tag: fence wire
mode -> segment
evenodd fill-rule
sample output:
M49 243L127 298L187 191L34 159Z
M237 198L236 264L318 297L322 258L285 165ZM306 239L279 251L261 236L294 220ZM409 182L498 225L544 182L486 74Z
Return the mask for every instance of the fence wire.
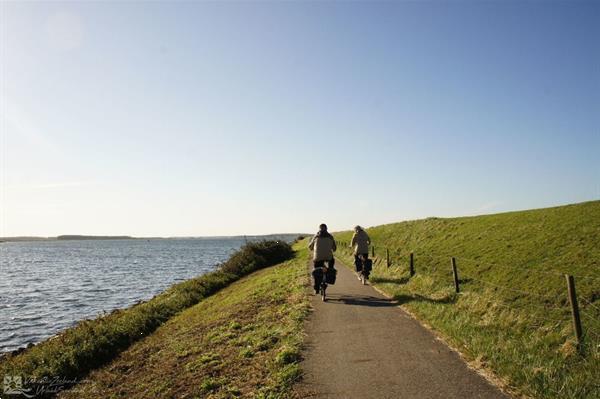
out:
M585 306L589 306L599 311L600 313L600 306L598 306L592 303L587 300L582 296L577 299L583 303L587 305Z
M444 258L449 259L453 257L456 259L457 265L461 265L465 262L473 264L478 267L492 266L504 269L511 269L521 271L525 270L523 267L513 265L494 263L496 262L487 262L482 259L476 259L462 256L442 255L437 255L419 254L419 259L424 257L434 259L440 259ZM534 269L534 268L529 267L525 271L555 276L564 278L565 274L571 275L577 278L598 281L600 282L600 277L586 276L577 274L577 275L567 272ZM416 259L417 254L415 254Z

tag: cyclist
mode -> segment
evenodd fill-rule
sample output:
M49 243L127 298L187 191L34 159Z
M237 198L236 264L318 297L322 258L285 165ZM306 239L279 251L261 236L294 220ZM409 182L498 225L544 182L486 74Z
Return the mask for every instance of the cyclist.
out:
M324 273L325 261L328 267L333 268L335 262L333 252L337 250L335 241L332 235L327 230L326 224L321 224L317 233L311 240L308 247L313 253L313 264L314 268L313 273L315 294L319 294L319 288L323 277L324 279Z
M369 246L371 243L369 236L366 232L361 226L358 225L354 227L354 234L353 234L350 246L354 248L355 266L359 281L361 279L362 263L368 259Z

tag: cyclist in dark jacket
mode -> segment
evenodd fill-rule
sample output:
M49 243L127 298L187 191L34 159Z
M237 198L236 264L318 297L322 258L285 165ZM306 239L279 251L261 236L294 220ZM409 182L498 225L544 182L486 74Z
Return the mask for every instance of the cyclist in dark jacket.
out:
M337 249L335 241L332 235L327 231L327 227L324 223L319 226L319 231L311 240L308 247L313 253L313 262L314 270L313 272L315 293L318 294L321 281L323 277L323 269L326 261L328 267L333 268L335 262L333 252ZM316 271L320 268L320 272Z

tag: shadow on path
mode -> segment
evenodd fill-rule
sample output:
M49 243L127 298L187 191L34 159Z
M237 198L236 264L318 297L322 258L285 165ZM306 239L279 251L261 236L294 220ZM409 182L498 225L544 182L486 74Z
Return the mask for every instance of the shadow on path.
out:
M357 296L337 295L333 294L327 296L327 303L335 304L350 305L360 306L379 307L386 307L397 306L396 300L379 298L372 296Z

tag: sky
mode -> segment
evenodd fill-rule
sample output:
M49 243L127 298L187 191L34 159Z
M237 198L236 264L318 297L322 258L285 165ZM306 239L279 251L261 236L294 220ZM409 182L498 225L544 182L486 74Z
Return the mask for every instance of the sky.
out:
M600 2L563 1L280 2L0 2L0 236L80 234L152 236L193 236L312 232L324 221L332 231L430 217L464 216L552 206L600 199Z

